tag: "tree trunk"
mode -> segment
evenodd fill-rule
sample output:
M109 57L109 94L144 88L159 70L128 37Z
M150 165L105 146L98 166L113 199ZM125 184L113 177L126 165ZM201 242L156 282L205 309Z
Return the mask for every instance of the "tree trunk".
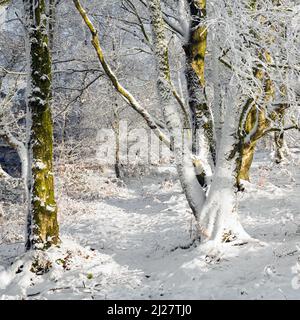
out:
M246 119L245 132L248 137L243 137L240 142L239 153L239 157L237 161L237 184L239 189L243 190L244 188L240 180L250 181L250 169L252 164L256 146L259 139L263 137L270 127L271 123L276 120L283 121L280 117L284 117L285 107L281 106L273 111L267 115L267 110L261 107L258 111L256 106L253 106ZM284 132L278 132L276 131L274 135L275 149L275 162L280 163L284 158L285 145L284 144Z
M9 176L3 169L0 163L0 180L5 178L9 178Z
M251 130L256 130L251 138L246 141L243 137L240 143L239 152L239 157L237 161L237 185L239 190L243 190L243 186L241 180L250 181L250 170L253 160L255 149L257 142L256 137L258 137L259 131L263 127L257 125L257 128L255 127L257 123L257 116L260 111L256 110L256 105L251 107L250 105L250 110L246 118L244 129L245 134L248 135L250 134ZM252 104L252 101L247 101L251 104Z
M186 67L185 74L187 82L189 101L192 123L192 134L193 138L192 145L192 150L193 154L199 154L199 149L203 149L207 150L207 155L210 156L214 166L216 161L216 142L213 123L213 116L207 101L205 91L205 60L207 44L207 32L206 25L203 24L203 21L206 17L206 0L194 0L189 1L190 17L189 36L188 41L184 46L184 50L186 58ZM205 140L203 145L199 145L200 141L198 139L199 135L204 135Z
M53 127L51 109L51 56L49 45L47 30L47 24L45 0L23 0L27 20L29 51L29 66L30 76L28 86L27 121L28 145L28 191L29 195L28 224L26 249L46 249L53 245L59 244L59 228L57 220L57 206L54 194L53 157Z
M167 127L174 142L173 147L177 170L180 181L188 202L193 212L194 216L198 219L205 199L205 194L197 180L192 160L190 154L190 139L184 135L182 122L177 110L175 101L172 92L170 81L169 61L167 43L165 36L165 28L161 10L160 0L149 0L149 9L152 29L154 50L156 59L157 71L158 79L157 83L158 93L163 113Z
M254 156L256 146L259 139L263 136L265 132L268 128L270 124L270 119L266 115L266 110L262 106L259 111L255 105L251 107L250 111L246 117L246 121L244 129L245 135L241 139L239 147L239 153L237 163L237 185L239 190L244 190L241 180L250 181L250 171Z
M49 20L48 24L49 38L49 45L51 52L53 52L54 42L55 31L56 25L56 12L57 0L49 0Z
M238 123L238 109L235 105L234 93L228 92L225 107L225 122L223 126L219 149L218 150L217 163L209 193L200 217L201 222L207 232L208 240L212 240L214 244L225 242L242 241L248 241L250 237L243 228L239 220L238 213L235 185L236 177L236 156L231 156L237 142L236 127Z
M277 164L281 163L284 159L286 154L288 153L287 150L285 143L284 136L284 132L283 130L281 131L276 131L274 134L274 144L275 150L274 159ZM282 129L283 127L284 129L285 111L287 107L287 106L283 104L278 108L277 117L278 123ZM282 88L281 93L283 97L286 95L286 87Z
M240 191L244 189L240 180L250 181L250 170L253 160L256 145L258 140L263 136L273 120L277 117L277 110L268 113L266 106L270 101L274 99L275 94L273 81L267 77L267 74L262 69L262 65L259 65L257 69L254 70L254 75L258 81L261 81L263 85L263 92L258 92L258 95L262 95L264 106L257 106L255 101L251 98L248 99L243 109L244 109L241 119L240 118L239 131L240 140L239 147L239 158L237 161L237 185ZM264 49L259 55L260 60L267 64L272 62L271 55Z
M255 151L256 143L257 142L251 142L243 145L241 151L241 162L238 174L238 178L237 179L238 183L238 187L241 191L243 188L241 181L242 180L250 182L250 170L253 160Z
M11 0L0 0L0 7L4 6L8 6L10 4Z
M246 140L241 133L240 151L237 170L238 170L237 179L237 184L240 190L243 190L243 186L240 182L243 180L250 181L250 174L249 174L255 151L255 148L258 140L264 135L264 131L271 125L271 121L281 117L280 114L281 113L280 108L268 114L264 107L252 106L248 115L246 114L245 128L243 128L247 136L251 132L250 139L246 137ZM264 95L263 98L266 104L275 98L274 83L263 70L263 66L260 62L257 69L254 70L254 74L257 79L262 82L264 88L264 92L258 92L258 95ZM269 65L272 63L272 58L267 49L261 49L258 53L258 57L264 64ZM275 147L278 141L278 148L275 149L275 157L280 163L282 155L280 145L282 138L277 139L275 133ZM251 10L256 11L258 7L259 3L257 0L250 0L250 4ZM273 39L268 39L266 45L273 45ZM260 113L256 116L260 119L256 122L252 113L256 114L257 112ZM247 107L247 101L246 106Z
M121 167L120 158L120 119L118 109L117 99L115 96L115 104L113 107L114 120L113 127L115 134L115 141L116 145L115 152L115 166L114 164L115 170L116 178L120 179L121 178L121 174L120 165Z
M284 133L282 132L275 132L274 135L275 153L274 157L275 161L277 164L281 163L284 159Z

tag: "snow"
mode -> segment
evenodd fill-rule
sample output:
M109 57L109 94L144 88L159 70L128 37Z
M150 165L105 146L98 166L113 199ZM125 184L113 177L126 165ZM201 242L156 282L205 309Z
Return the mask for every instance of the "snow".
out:
M126 179L124 184L116 186L106 185L106 189L100 189L95 176L93 181L99 192L99 198L82 200L63 194L59 200L62 246L37 255L41 261L50 261L52 265L49 272L39 275L30 272L33 253L22 254L23 242L8 238L0 247L0 299L298 299L300 274L299 260L300 246L299 192L300 184L299 160L291 161L288 171L272 163L268 154L260 152L256 157L252 171L252 183L246 183L246 192L240 195L240 218L247 232L261 242L253 242L240 246L224 244L218 255L209 254L207 248L196 241L187 249L183 249L193 242L195 235L195 223L177 181L174 168L162 168L155 174L143 177ZM16 225L14 229L20 229L21 225ZM12 225L18 220L13 217Z
M43 170L47 167L42 161L37 161L34 163L34 167L38 169Z
M58 248L53 248L47 251L47 253L41 252L34 253L30 252L23 255L6 271L0 272L1 288L5 288L5 292L2 296L2 299L7 299L39 296L39 298L47 299L51 299L68 295L68 292L73 292L69 297L85 299L87 293L91 294L95 293L99 297L103 298L116 286L125 292L126 288L134 287L139 285L138 280L127 283L127 277L130 277L131 271L115 262L112 257L89 248L83 248L67 238L63 238L63 244ZM51 263L50 271L43 275L35 274L30 271L32 264L32 259L37 259L41 262L46 264Z
M51 212L55 212L56 210L57 209L52 206L48 205L47 204L46 209L47 211Z

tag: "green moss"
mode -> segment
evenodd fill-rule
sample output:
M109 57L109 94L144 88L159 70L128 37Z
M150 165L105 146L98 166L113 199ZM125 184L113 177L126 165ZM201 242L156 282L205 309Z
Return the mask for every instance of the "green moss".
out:
M240 120L239 133L239 137L240 141L239 146L239 153L237 161L237 185L240 190L241 188L240 180L250 181L250 169L252 164L256 146L259 139L263 136L273 120L277 117L277 112L273 112L269 114L264 106L256 107L254 99L248 99L243 109ZM262 65L259 64L253 71L254 76L263 84L263 90L259 90L257 93L262 96L265 104L274 99L275 94L274 83L263 70ZM267 64L271 63L272 59L270 55L266 50L262 50L259 54L259 59ZM243 138L251 132L253 133L250 138L245 142ZM242 121L245 117L246 116L244 127ZM256 128L255 132L252 131Z
M30 133L29 147L32 153L32 160L31 175L33 184L31 190L31 210L30 215L31 233L29 236L27 248L32 248L47 249L53 244L59 244L59 229L57 219L57 206L55 201L54 188L53 165L53 127L51 109L50 105L52 92L51 88L52 78L51 70L52 66L50 51L48 45L47 23L46 19L42 19L46 12L45 1L41 0L35 10L31 7L27 13L31 16L35 16L35 24L31 26L31 32L29 37L36 40L30 42L31 72L31 87L35 89L31 93L28 100L28 108L32 118L32 123Z
M0 0L0 7L2 6L6 6L12 1L10 0Z
M184 47L186 58L186 63L187 67L186 71L186 75L189 97L189 106L192 114L193 148L193 152L197 154L198 144L196 135L198 129L203 128L206 139L209 145L211 155L214 162L216 161L216 149L214 135L212 113L206 101L205 88L205 60L207 48L207 29L205 25L199 25L199 19L203 19L206 18L206 0L194 0L189 2L191 15L198 18L193 18L190 26L189 40ZM202 91L203 101L201 102L196 98ZM202 119L207 119L207 121L203 123Z

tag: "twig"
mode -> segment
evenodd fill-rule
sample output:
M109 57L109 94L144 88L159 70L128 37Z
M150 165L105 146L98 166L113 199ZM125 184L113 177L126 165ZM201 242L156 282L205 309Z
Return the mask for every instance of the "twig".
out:
M23 76L27 76L27 73L23 72L20 72L9 70L2 66L0 66L1 71L2 70L7 74L14 75Z

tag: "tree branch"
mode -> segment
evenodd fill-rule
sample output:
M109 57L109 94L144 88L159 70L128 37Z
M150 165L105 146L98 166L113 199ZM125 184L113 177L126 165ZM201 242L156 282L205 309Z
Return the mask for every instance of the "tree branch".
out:
M108 77L119 94L121 94L130 106L143 117L150 129L152 129L156 136L162 141L171 149L171 144L169 139L158 127L155 121L145 108L143 108L130 92L123 87L107 62L100 44L98 33L81 4L79 0L73 0L75 6L84 21L90 32L92 36L92 44L97 54L99 61Z

